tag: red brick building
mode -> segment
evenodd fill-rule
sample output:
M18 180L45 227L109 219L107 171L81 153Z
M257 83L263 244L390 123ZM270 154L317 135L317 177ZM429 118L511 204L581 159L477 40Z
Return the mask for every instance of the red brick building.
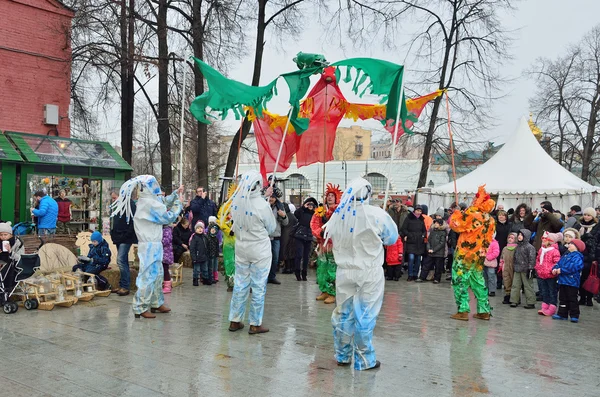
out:
M0 131L13 131L65 137L70 137L69 107L70 103L71 54L70 34L73 11L57 0L0 0Z

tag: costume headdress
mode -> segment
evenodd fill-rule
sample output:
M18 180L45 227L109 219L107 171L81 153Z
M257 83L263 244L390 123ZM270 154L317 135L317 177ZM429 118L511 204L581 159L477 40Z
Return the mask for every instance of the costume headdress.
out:
M478 187L478 193L476 194L471 207L474 207L480 211L484 213L490 213L495 207L495 202L485 190L485 185L483 185Z
M145 194L150 195L159 196L161 193L161 189L155 177L151 175L140 175L125 182L120 189L119 198L111 204L112 212L111 217L116 216L122 216L124 213L128 222L133 214L131 208L131 197L135 189L139 187Z
M371 184L366 180L362 178L358 178L350 182L342 196L338 206L324 228L324 236L326 244L331 236L336 236L342 244L344 240L351 239L356 222L356 217L357 211L364 211L363 205L368 204L372 189ZM367 216L366 221L368 225L370 221Z
M343 193L340 189L339 185L333 185L332 183L328 183L326 186L326 190L325 199L332 192L335 196L336 204L341 202L340 201L343 194Z

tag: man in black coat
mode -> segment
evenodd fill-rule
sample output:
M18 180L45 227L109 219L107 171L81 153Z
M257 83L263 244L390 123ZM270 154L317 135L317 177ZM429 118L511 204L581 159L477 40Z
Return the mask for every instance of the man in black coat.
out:
M119 288L112 291L121 296L125 296L129 294L130 286L130 271L128 258L131 246L138 243L136 234L134 228L134 222L133 217L136 211L136 206L135 201L131 200L132 215L128 222L125 214L113 217L113 225L110 233L112 241L116 246L118 251L117 258L117 262L120 272Z
M426 244L425 240L427 232L423 216L422 215L422 207L418 204L412 213L409 213L405 221L404 221L399 234L404 241L404 249L407 255L409 269L408 267L409 276L407 281L414 281L418 278L419 270L421 263L421 257L424 253L426 248Z
M191 225L194 226L201 219L205 225L208 225L208 217L217 215L217 207L215 203L208 197L207 192L201 185L196 191L196 197L191 201L189 206L186 210L191 210L193 215L193 219Z

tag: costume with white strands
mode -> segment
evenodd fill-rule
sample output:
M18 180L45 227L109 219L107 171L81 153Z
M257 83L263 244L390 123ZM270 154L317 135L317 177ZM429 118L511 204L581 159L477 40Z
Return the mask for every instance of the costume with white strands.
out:
M139 198L136 204L136 211L134 217L134 227L138 240L139 272L136 280L137 290L133 300L133 310L136 315L161 307L164 302L164 296L162 291L163 275L162 261L163 257L162 232L162 225L174 223L183 208L176 191L169 196L162 199L160 186L154 176L148 175L142 175L131 179L122 185L119 198L111 205L113 210L112 216L120 216L125 213L128 223L132 214L130 205L132 192L139 187Z
M383 267L384 255L383 245L393 245L398 237L398 229L392 218L382 209L368 204L372 186L364 178L357 178L350 183L332 217L325 225L325 241L331 239L333 243L333 253L337 264L336 281L336 296L337 306L332 315L335 357L339 365L350 364L354 353L354 369L364 370L376 367L377 362L372 344L372 335L382 303L385 283Z
M264 309L264 300L268 275L270 270L272 257L271 250L271 244L269 236L276 229L276 221L271 208L269 204L261 194L262 184L262 175L255 171L249 171L242 175L239 186L226 205L231 201L232 228L236 236L235 249L235 274L234 287L230 307L229 322L242 323L249 295L250 288L252 288L252 296L249 314L249 325L257 327L261 326Z

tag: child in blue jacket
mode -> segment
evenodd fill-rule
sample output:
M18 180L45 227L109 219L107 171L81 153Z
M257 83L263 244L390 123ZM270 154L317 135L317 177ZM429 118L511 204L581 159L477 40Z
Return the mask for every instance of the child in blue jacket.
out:
M570 317L572 322L576 324L579 320L580 311L577 299L580 283L580 273L583 268L583 253L586 247L584 242L578 239L573 239L567 247L568 251L553 268L552 275L558 275L559 295L559 305L558 312L552 318L558 320L566 320Z
M111 253L110 248L106 240L104 240L101 233L95 230L90 237L91 243L89 246L88 261L81 261L71 269L75 272L78 268L84 272L94 274L98 284L98 290L110 290L112 288L107 279L103 276L99 274L108 268L111 260Z

